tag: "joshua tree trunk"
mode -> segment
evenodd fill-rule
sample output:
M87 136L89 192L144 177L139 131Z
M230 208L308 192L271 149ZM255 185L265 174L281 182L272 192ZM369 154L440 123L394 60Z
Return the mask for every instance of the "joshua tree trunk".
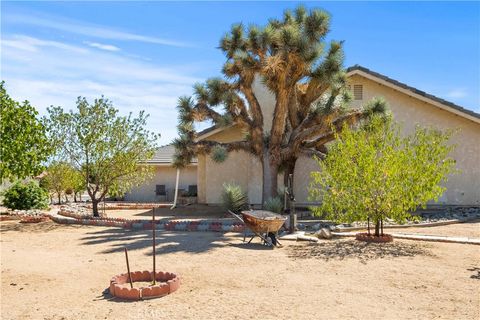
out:
M286 163L284 173L284 185L285 187L288 186L288 182L289 176L291 173L293 178L294 176L294 172L296 161L296 159L292 160L291 160ZM293 185L293 180L292 183Z
M61 204L61 193L59 192L57 193L58 199L58 204Z
M262 162L263 172L263 180L262 201L262 205L270 198L277 196L278 190L278 165L272 162L266 149L263 154Z

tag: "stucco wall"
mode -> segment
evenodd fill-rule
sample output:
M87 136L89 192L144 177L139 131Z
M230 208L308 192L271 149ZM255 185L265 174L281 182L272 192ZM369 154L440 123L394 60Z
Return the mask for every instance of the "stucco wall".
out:
M215 163L210 156L199 155L198 160L198 184L199 194L198 201L202 203L217 204L221 203L221 196L223 189L223 184L233 182L241 186L242 189L247 192L250 203L255 204L261 204L262 200L262 168L261 163L255 156L243 151L236 151L230 153L227 158L223 163ZM243 140L244 134L238 128L232 127L211 136L205 140L221 142L229 142ZM279 174L279 186L283 184L283 176Z
M173 202L176 178L176 169L171 166L155 166L155 174L152 179L133 189L125 195L125 201L146 202L153 202L164 201L164 196L156 196L155 192L157 184L161 185L162 184L166 185L167 194L168 196L167 201ZM197 184L197 165L192 165L180 170L179 189L183 189L188 190L188 186Z
M425 102L361 76L355 75L350 78L350 83L363 85L363 101L353 101L357 106L376 96L384 97L389 103L394 119L402 124L405 135L413 132L416 125L431 126L441 129L460 129L452 138L450 142L456 145L456 149L451 155L456 161L457 168L461 170L461 173L451 176L446 184L447 190L441 198L438 203L453 204L480 205L480 124L474 122Z
M363 84L363 99L359 101L353 101L353 106L357 107L376 96L382 96L388 101L395 120L401 123L405 134L412 133L417 124L425 126L434 126L441 129L461 129L450 141L458 146L452 154L461 173L451 176L446 184L447 190L438 203L449 204L480 205L480 124L474 122L398 91L363 77L356 75L349 78L351 84ZM261 163L254 157L243 152L234 152L229 155L227 161L221 164L214 163L209 157L199 157L199 170L199 201L209 203L219 203L223 182L234 181L242 186L248 193L250 201L255 204L261 203L262 185L262 174ZM302 204L308 203L308 187L310 179L310 172L319 168L313 159L304 157L298 160L295 169L294 189L297 203ZM225 142L243 140L244 134L234 126L207 138L214 141ZM259 103L268 110L273 110L274 105L273 96L267 92L262 93L259 85L255 90L259 97ZM271 123L271 117L269 111L264 125ZM283 178L279 176L279 186L283 185Z

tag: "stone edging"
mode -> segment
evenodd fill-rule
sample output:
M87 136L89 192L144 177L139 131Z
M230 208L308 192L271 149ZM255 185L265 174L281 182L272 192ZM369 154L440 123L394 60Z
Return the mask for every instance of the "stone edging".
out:
M479 218L475 217L474 218L456 219L426 223L411 224L399 225L384 225L383 229L393 229L404 228L427 227L433 227L461 223L479 220ZM331 231L338 232L348 232L352 231L367 230L367 225L362 227L350 227L336 228Z
M395 239L417 240L424 241L455 243L480 245L480 239L475 238L461 237L439 236L430 235L414 234L392 233L391 235ZM356 237L357 233L353 232L332 232L332 235L336 236L345 237Z
M173 205L170 203L164 203L160 204L158 203L107 203L105 206L105 210L112 210L133 209L147 209L171 207ZM104 208L102 203L99 203L98 208L102 210ZM89 204L88 204L84 207L91 209L93 205Z
M90 216L75 214L70 211L60 210L57 215L51 215L50 218L57 223L68 224L75 224L99 226L108 226L136 230L152 230L152 222L145 220L133 220L118 218L94 218ZM235 221L221 221L223 222L206 220L176 220L166 221L160 220L156 222L155 230L178 231L203 231L226 232L243 232L245 227L242 223Z

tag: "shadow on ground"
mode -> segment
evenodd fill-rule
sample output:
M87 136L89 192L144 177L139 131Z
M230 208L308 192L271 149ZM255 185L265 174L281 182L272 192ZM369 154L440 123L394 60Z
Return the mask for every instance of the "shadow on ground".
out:
M289 257L305 259L311 258L320 259L327 261L333 259L342 260L346 258L357 258L363 263L374 259L396 257L412 257L418 255L424 255L433 256L433 254L423 246L417 244L394 241L390 243L368 243L355 240L349 240L337 241L332 241L301 245L293 245L287 247Z
M480 268L478 267L473 267L466 270L468 271L472 271L473 273L470 277L470 278L480 280Z
M20 223L19 220L13 220L11 221L5 221L0 224L0 233L13 232L20 232L39 233L43 233L63 229L75 229L82 228L82 225L74 225L60 224L50 221L41 222L37 223Z
M229 245L223 233L204 232L156 231L156 254L179 252L200 253ZM105 254L124 251L125 246L129 251L138 250L142 250L146 248L152 248L152 232L147 230L135 231L120 229L110 228L96 231L86 232L87 236L81 238L82 244L87 245L108 244L108 248L100 252ZM147 251L145 255L152 255L152 251Z

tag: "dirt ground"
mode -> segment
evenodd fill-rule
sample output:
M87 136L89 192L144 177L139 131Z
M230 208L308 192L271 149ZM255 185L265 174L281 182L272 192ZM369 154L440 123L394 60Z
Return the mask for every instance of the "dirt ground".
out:
M158 219L193 219L191 220L200 219L207 219L229 217L226 213L224 209L218 206L196 205L192 205L188 206L180 206L172 210L168 207L155 208L155 214ZM152 215L152 209L122 209L120 210L114 209L104 211L108 217L134 219L151 219ZM99 210L103 213L101 205Z
M476 220L476 221L468 223L462 223L453 225L449 225L433 227L415 227L405 228L385 229L384 232L389 233L406 233L419 234L430 235L453 236L457 236L475 238L480 238L480 220Z
M271 250L256 243L250 245L242 244L240 235L204 232L157 232L157 270L174 271L180 274L182 281L180 290L164 298L135 302L113 300L106 290L112 275L125 272L124 247L128 248L132 270L151 269L151 234L146 231L131 231L104 227L60 225L49 222L37 224L20 224L16 221L1 222L1 319L480 319L480 246L459 244L433 243L397 240L389 244L367 244L349 240L327 240L314 244L290 242L284 241L284 248ZM448 226L441 230L463 236L460 231L479 228L480 223Z

